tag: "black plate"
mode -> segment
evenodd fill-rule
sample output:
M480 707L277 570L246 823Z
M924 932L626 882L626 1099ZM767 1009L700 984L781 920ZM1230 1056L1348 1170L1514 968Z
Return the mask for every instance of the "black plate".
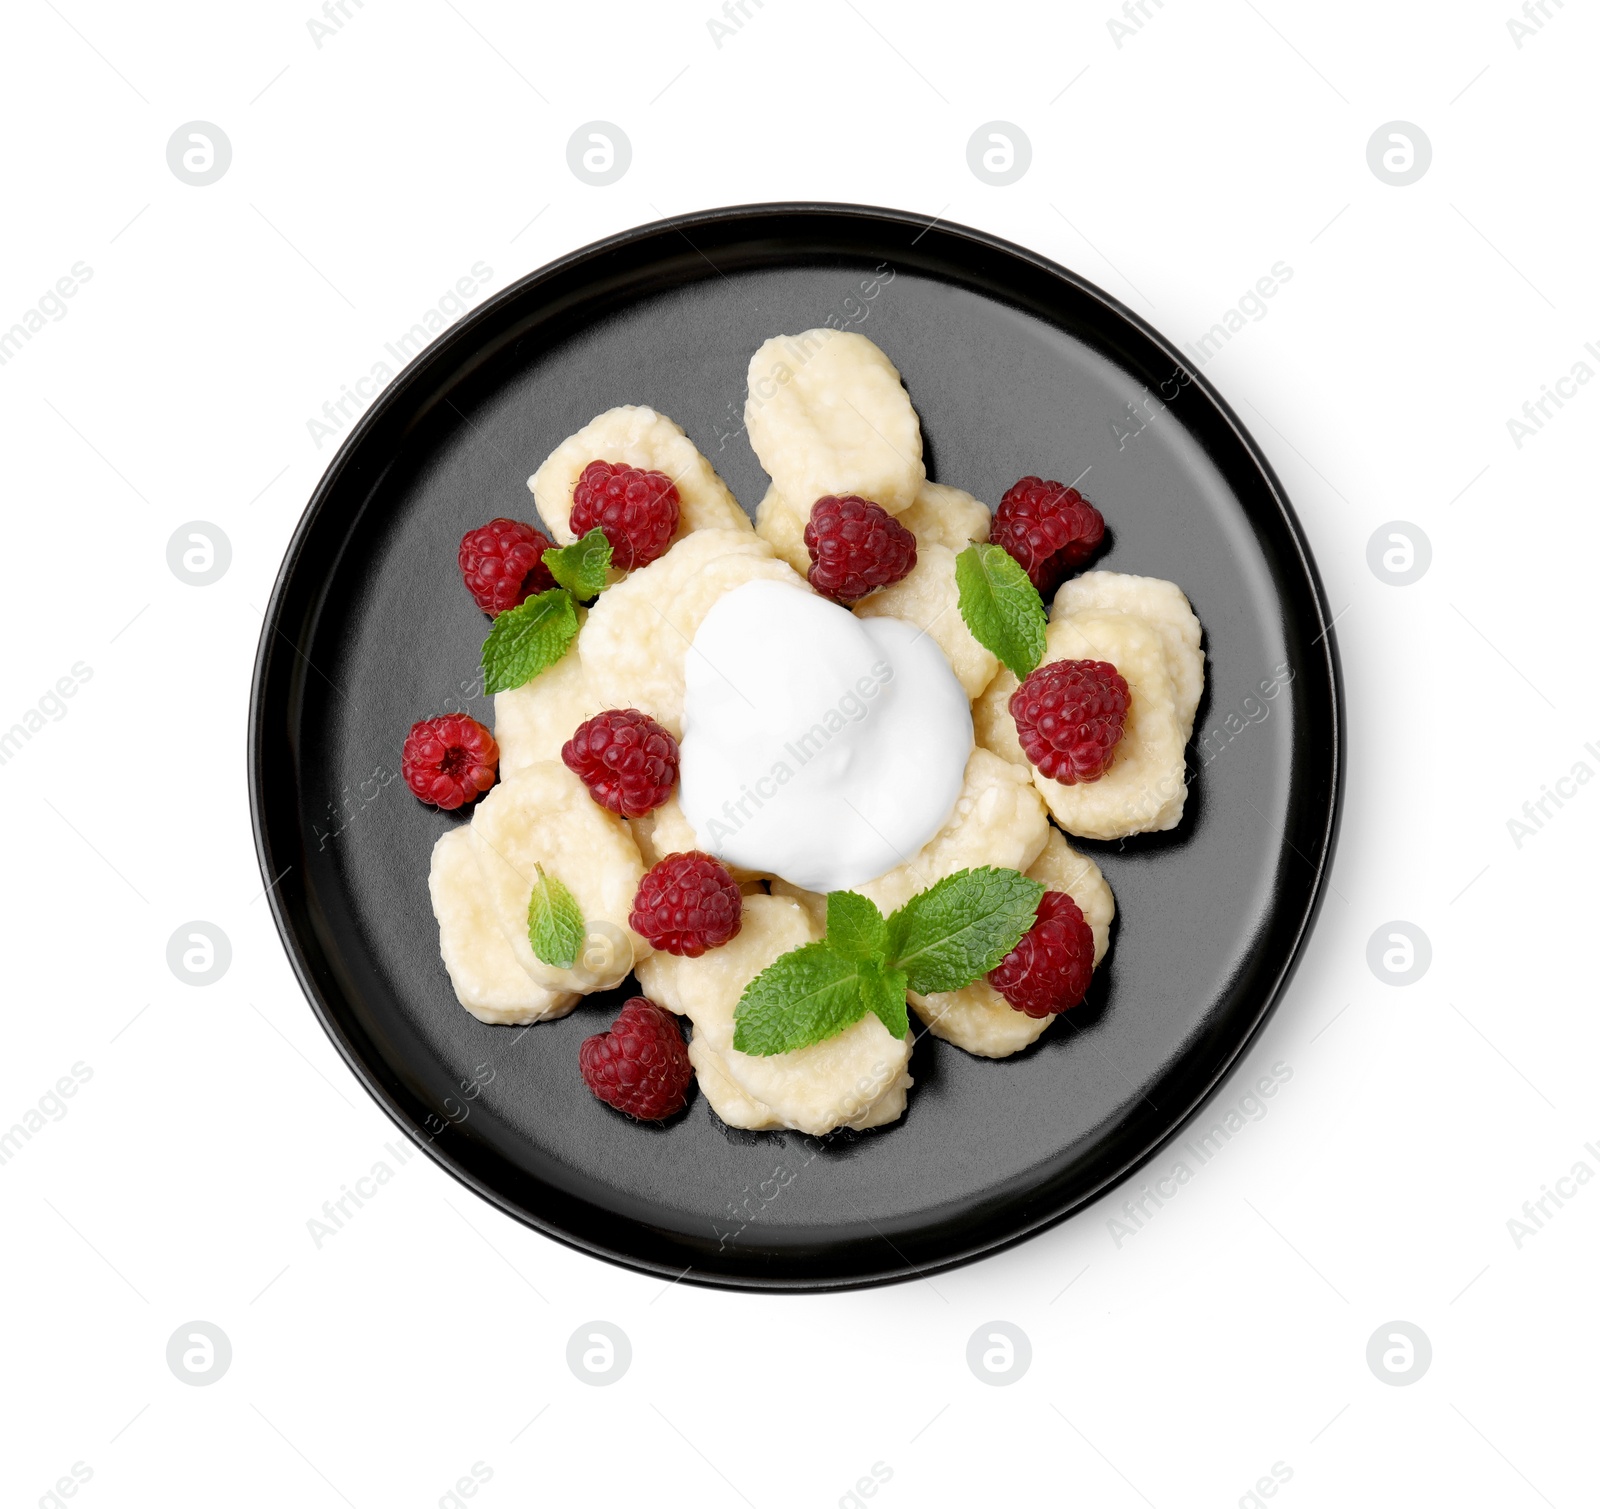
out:
M1055 1223L1141 1163L1172 1134L1245 1049L1281 991L1314 915L1334 836L1341 784L1339 679L1320 583L1282 488L1237 418L1174 347L1096 287L1036 255L976 231L854 205L774 205L724 209L644 227L583 250L511 286L449 331L391 382L339 451L306 511L279 577L263 630L252 696L250 790L260 861L286 948L321 1022L375 1099L446 1168L500 1208L562 1241L644 1271L733 1287L832 1288L910 1277L972 1258ZM457 1005L440 961L426 887L430 846L456 818L417 804L398 779L400 743L413 719L463 707L490 722L490 701L471 696L485 621L459 583L454 554L463 530L498 514L534 517L525 480L558 441L617 403L649 404L677 419L752 511L766 481L739 428L748 356L767 337L831 322L863 330L898 364L924 425L930 474L992 502L1024 472L1081 482L1109 520L1105 568L1175 579L1190 596L1207 635L1208 689L1197 720L1187 815L1177 832L1090 849L1115 889L1119 913L1112 950L1088 1002L1021 1056L984 1062L924 1035L915 1050L909 1113L891 1129L822 1139L727 1130L699 1096L668 1126L638 1127L593 1100L577 1074L578 1041L608 1024L623 993L590 999L567 1019L525 1030L482 1026Z

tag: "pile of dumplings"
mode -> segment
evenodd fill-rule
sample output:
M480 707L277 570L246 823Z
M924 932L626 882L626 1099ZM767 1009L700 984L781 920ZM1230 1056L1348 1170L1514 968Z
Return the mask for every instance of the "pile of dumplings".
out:
M1172 582L1095 570L1067 580L1049 606L1045 661L1090 658L1114 663L1130 687L1130 715L1112 767L1099 781L1067 786L1044 777L1025 758L1007 705L1018 679L971 635L957 607L956 555L989 535L990 509L962 489L927 481L919 420L895 365L864 335L824 328L767 341L751 358L745 429L771 483L752 520L678 424L647 406L621 406L601 414L556 447L528 481L540 516L558 544L571 544L572 489L594 459L665 473L676 484L681 502L678 530L664 555L607 587L586 612L566 656L522 687L495 695L493 732L500 749L500 782L434 848L429 883L444 962L461 1005L486 1024L529 1024L569 1014L585 994L612 989L634 973L644 994L692 1024L688 1053L704 1098L729 1127L818 1133L883 1126L905 1113L914 1032L897 1041L871 1013L832 1038L792 1052L758 1058L733 1049L734 1012L747 983L783 953L823 936L825 899L774 876L734 871L744 897L741 929L731 941L694 959L658 952L628 926L630 907L643 872L666 855L702 847L674 796L647 817L625 820L599 806L559 753L579 724L606 708L637 708L682 738L686 657L699 625L720 597L749 581L782 580L809 592L804 531L809 500L831 493L872 498L917 536L917 562L907 577L856 604L858 616L891 615L915 624L937 643L971 702L975 735L960 795L944 826L907 862L856 888L887 914L943 877L972 866L1010 867L1074 898L1093 932L1096 968L1105 956L1116 905L1099 867L1067 838L1112 839L1176 826L1186 799L1184 756L1205 677L1199 621ZM1055 1021L1023 1015L981 978L960 990L908 999L925 1030L974 1055L998 1059L1025 1049ZM535 957L527 935L528 898L540 865L569 886L588 926L587 948L573 969L554 968Z

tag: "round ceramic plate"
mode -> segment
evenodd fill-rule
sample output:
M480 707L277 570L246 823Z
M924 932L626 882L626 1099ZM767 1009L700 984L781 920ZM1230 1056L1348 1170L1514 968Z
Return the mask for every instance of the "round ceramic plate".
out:
M907 1278L976 1257L1050 1226L1125 1176L1171 1137L1245 1049L1281 992L1314 916L1335 832L1341 780L1339 681L1323 596L1307 547L1277 479L1236 417L1178 351L1117 302L1076 275L990 235L897 212L832 204L728 208L647 226L588 248L514 284L450 329L389 384L337 453L294 536L265 619L252 696L249 791L261 865L284 943L321 1023L372 1095L434 1158L487 1200L561 1241L652 1274L733 1287L820 1289ZM591 1098L577 1072L579 1040L608 1026L629 989L589 998L568 1018L527 1029L483 1026L458 1005L441 962L426 884L431 846L461 816L419 805L398 778L400 744L414 719L461 708L492 724L491 700L476 696L478 652L488 624L462 587L454 558L461 534L496 515L535 518L526 480L555 445L608 407L648 404L678 421L752 513L767 483L741 429L747 361L764 339L826 324L862 331L896 362L922 421L929 475L993 504L1020 475L1076 480L1109 522L1100 568L1176 580L1204 625L1208 682L1189 752L1190 796L1179 829L1114 844L1085 844L1114 888L1119 917L1089 999L1023 1054L988 1062L921 1035L907 1115L885 1130L820 1138L729 1130L695 1092L687 1111L663 1126L636 1125Z

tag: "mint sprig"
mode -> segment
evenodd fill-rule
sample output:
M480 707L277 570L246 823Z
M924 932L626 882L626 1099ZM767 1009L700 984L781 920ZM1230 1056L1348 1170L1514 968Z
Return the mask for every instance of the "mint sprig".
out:
M916 896L886 920L871 900L849 890L828 893L825 938L786 952L749 982L736 1007L734 1049L759 1057L792 1051L831 1038L871 1011L894 1037L903 1038L909 1027L906 1009L907 989L923 994L958 989L997 966L1032 924L1045 887L1013 870L986 867L955 872Z
M577 603L593 598L605 587L613 550L603 531L597 527L569 546L545 549L541 558L559 585L532 597L496 617L483 646L481 660L486 695L517 689L560 660L578 633Z
M596 527L569 546L547 548L543 553L543 562L559 585L568 590L577 600L586 601L593 598L604 588L612 557L612 546L601 528Z
M574 599L564 587L555 587L527 599L521 604L497 615L482 648L482 663L486 695L518 688L561 659L579 630Z
M586 932L584 920L575 898L564 883L537 866L538 878L533 887L528 910L528 929L530 945L536 957L553 968L570 969L574 967L584 947Z
M1046 617L1040 596L1021 566L1000 546L974 543L956 557L956 574L959 610L970 632L1021 680L1039 665L1046 648Z

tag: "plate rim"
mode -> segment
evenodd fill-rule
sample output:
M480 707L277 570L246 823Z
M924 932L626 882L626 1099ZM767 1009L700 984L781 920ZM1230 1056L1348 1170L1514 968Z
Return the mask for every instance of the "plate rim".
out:
M457 1181L520 1223L574 1250L634 1272L726 1291L753 1293L831 1293L915 1280L1008 1250L1078 1214L1153 1160L1203 1114L1272 1018L1301 962L1325 900L1343 812L1346 780L1344 678L1324 584L1297 514L1269 459L1228 402L1178 346L1112 294L1048 257L990 232L914 212L856 203L819 201L756 201L695 210L632 226L565 253L514 280L469 311L396 372L342 440L313 489L284 551L262 621L249 688L246 771L252 837L274 924L298 984L316 1019L364 1089L399 1129ZM278 887L290 870L276 871L267 822L266 770L273 760L266 694L278 637L301 654L283 626L297 568L310 538L372 432L442 363L453 362L506 307L540 286L622 248L675 232L698 251L690 233L696 228L795 216L873 223L885 229L933 230L982 251L1019 260L1104 308L1183 372L1231 433L1281 517L1300 572L1311 591L1301 610L1319 630L1321 686L1329 726L1326 806L1309 888L1283 962L1265 989L1255 1019L1181 1114L1164 1131L1062 1207L1023 1222L1007 1233L921 1265L906 1259L847 1274L803 1275L690 1267L684 1270L582 1235L528 1211L461 1164L421 1128L358 1052L323 987Z

